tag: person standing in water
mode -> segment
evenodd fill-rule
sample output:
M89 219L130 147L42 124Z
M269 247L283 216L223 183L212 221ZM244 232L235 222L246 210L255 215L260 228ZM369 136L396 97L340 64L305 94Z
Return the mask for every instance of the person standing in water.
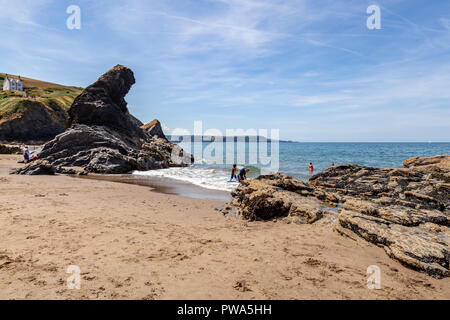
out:
M308 168L308 170L311 174L314 170L314 167L311 161Z
M230 181L234 179L238 180L237 179L237 166L238 165L234 164L232 169Z
M238 181L241 182L245 180L246 179L247 179L246 175L250 170L247 168L242 168L239 173L238 177Z

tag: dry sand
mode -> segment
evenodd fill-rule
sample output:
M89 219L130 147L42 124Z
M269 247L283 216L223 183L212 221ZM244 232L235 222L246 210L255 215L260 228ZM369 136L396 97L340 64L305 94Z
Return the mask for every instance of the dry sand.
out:
M248 223L234 218L225 218L213 209L222 203L153 192L142 186L61 176L9 176L9 168L16 166L17 156L0 156L0 299L450 299L450 279L439 280L411 270L388 258L382 249L362 241L358 242L339 236L330 225L291 225L283 223L263 222ZM381 267L381 290L369 290L366 286L366 269L370 264ZM66 284L68 265L78 265L81 269L81 290L68 289Z

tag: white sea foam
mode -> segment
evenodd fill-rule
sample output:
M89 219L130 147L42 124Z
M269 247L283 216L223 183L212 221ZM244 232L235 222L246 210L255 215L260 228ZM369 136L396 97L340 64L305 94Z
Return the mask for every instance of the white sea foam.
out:
M238 186L238 183L232 183L228 182L229 178L228 174L224 170L207 168L187 167L174 167L176 168L171 168L147 171L134 171L133 174L146 176L161 177L169 178L191 183L198 186L209 189L225 191L231 191Z

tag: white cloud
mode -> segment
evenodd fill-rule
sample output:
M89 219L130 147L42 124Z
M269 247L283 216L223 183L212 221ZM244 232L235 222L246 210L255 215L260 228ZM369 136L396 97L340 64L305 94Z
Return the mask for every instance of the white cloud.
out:
M36 24L35 19L38 13L43 6L49 2L49 0L19 0L21 1L13 0L0 0L0 20L5 21L11 21L15 23L24 24L30 24L28 25Z
M450 31L450 19L446 18L441 18L439 21L442 26L446 29Z
M68 79L95 79L98 74L115 63L127 64L135 70L138 82L130 97L142 116L152 118L154 110L181 110L212 117L216 114L231 113L230 118L238 118L234 113L220 108L231 107L251 125L271 119L280 121L296 114L306 123L320 121L348 120L346 127L357 126L350 121L357 121L360 127L371 126L370 121L386 121L383 117L389 116L389 124L396 122L406 126L404 118L416 122L424 112L423 125L432 126L450 100L450 64L446 59L450 45L450 23L448 18L435 15L427 25L421 25L397 8L402 16L389 9L383 16L383 29L378 32L368 32L365 26L365 1L305 0L190 0L184 2L169 0L148 1L140 0L116 1L98 1L95 5L81 0L80 5L85 12L82 31L69 35L54 22L39 27L39 15L49 0L25 0L16 2L0 0L0 18L10 31L2 36L0 47L7 58L4 69L28 74L32 71L41 78L51 67L54 75L61 74ZM419 114L418 117L401 117L407 113ZM443 117L438 123L444 125L450 121ZM242 114L247 111L258 116L250 117ZM151 109L151 105L164 107Z
M112 6L107 15L107 20L113 29L127 36L134 34L139 35L164 34L176 37L170 44L177 50L179 54L192 52L207 51L215 49L260 49L266 44L284 35L262 28L261 24L266 23L269 18L274 20L282 7L268 1L248 1L226 0L208 1L212 5L220 6L218 10L212 10L208 15L200 15L193 12L187 13L180 12L165 1L152 3L134 0L126 5Z
M143 37L160 35L165 37L164 42L176 55L194 54L219 50L229 53L244 53L253 56L265 55L273 53L273 42L278 41L301 41L313 46L330 48L352 54L361 54L353 50L325 41L320 33L301 32L302 28L314 23L325 21L335 15L339 15L343 18L350 16L357 10L354 6L338 4L332 1L325 0L323 6L313 6L309 0L294 0L290 1L270 0L198 0L197 7L208 6L214 8L205 13L201 10L182 11L183 6L176 6L169 1L163 0L152 2L140 0L130 0L127 4L111 5L104 18L106 23L114 30L128 39L134 35L137 41L142 41Z
M334 94L324 94L326 95L308 96L299 96L295 97L291 100L289 104L292 106L303 107L319 105L341 103L349 100L350 98L349 96Z

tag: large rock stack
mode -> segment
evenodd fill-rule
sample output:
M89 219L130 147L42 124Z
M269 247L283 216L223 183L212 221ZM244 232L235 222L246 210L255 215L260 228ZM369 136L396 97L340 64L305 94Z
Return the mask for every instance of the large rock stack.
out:
M85 89L75 100L69 111L69 129L51 141L45 144L39 157L56 166L74 166L83 167L87 172L116 174L129 172L133 170L147 170L188 165L192 163L192 156L160 135L155 135L140 127L144 125L129 113L124 97L135 82L133 72L126 67L118 65L103 75L94 83Z

